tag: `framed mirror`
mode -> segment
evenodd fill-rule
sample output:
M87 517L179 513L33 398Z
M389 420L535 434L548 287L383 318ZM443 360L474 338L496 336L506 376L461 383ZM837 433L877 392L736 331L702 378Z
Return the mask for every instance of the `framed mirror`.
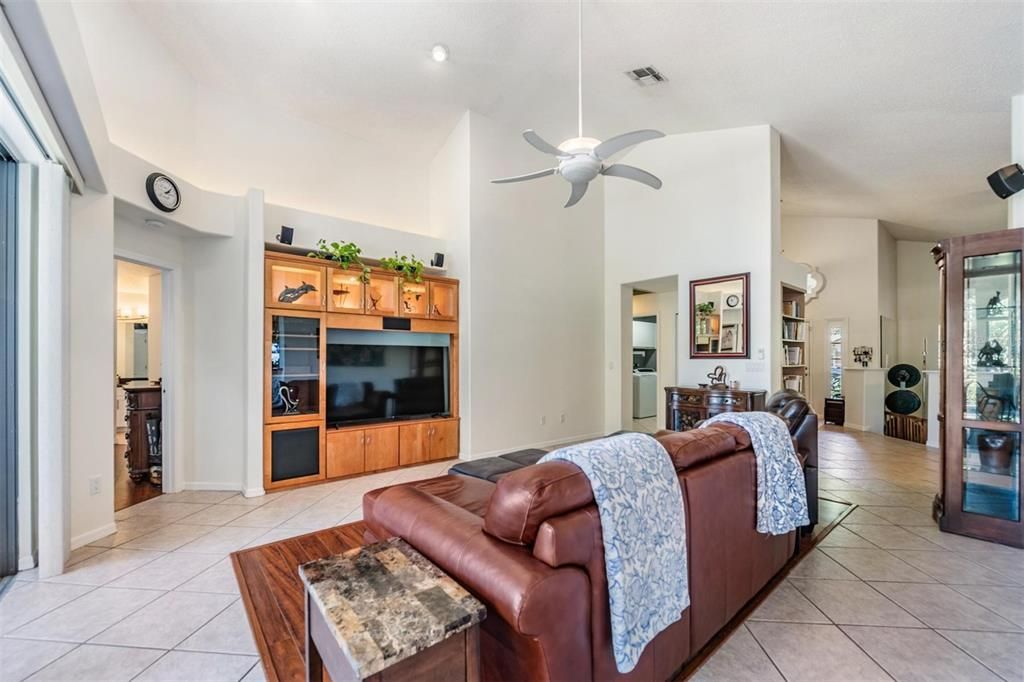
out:
M690 281L690 358L749 358L749 309L748 304L749 272L740 274Z

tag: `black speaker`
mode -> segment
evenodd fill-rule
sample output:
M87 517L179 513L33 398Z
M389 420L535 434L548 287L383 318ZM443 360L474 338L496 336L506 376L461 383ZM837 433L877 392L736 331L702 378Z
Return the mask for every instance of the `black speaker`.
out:
M283 226L281 228L281 233L276 236L277 240L281 243L287 245L291 245L293 241L294 228Z
M443 268L445 260L445 254L438 252L433 254L430 264L432 267Z
M990 186L996 195L1003 199L1005 199L1018 192L1024 189L1024 169L1018 164L1011 164L1000 169L990 175L987 179Z

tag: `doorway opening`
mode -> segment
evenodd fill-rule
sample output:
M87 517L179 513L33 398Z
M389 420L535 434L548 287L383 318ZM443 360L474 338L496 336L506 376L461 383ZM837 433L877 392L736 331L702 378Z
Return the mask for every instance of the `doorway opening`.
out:
M624 429L652 434L665 426L665 388L676 384L678 296L677 277L667 277L634 283L625 287L631 294L629 305L629 317L624 319L623 341L628 340L628 374L624 375L623 398Z
M116 275L115 346L115 436L113 445L114 487L114 510L118 511L162 494L163 473L162 402L162 356L161 349L163 272L155 268L121 259L115 259Z
M10 584L6 578L18 571L18 441L17 434L18 416L17 317L17 216L15 211L17 196L17 165L0 152L0 250L0 459L0 550L0 594Z

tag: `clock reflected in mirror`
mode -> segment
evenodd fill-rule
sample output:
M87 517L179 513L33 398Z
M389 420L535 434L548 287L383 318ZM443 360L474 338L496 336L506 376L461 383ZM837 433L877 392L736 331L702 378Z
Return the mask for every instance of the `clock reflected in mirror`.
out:
M159 172L153 172L146 178L146 191L149 198L156 208L167 213L173 212L180 206L181 198L179 188L171 178Z

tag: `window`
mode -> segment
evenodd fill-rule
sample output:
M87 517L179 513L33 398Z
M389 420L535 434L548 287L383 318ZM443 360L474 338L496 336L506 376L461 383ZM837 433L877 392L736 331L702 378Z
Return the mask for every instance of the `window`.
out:
M837 322L829 322L827 327L828 339L828 350L829 398L838 398L842 397L843 385L843 358L844 324Z

